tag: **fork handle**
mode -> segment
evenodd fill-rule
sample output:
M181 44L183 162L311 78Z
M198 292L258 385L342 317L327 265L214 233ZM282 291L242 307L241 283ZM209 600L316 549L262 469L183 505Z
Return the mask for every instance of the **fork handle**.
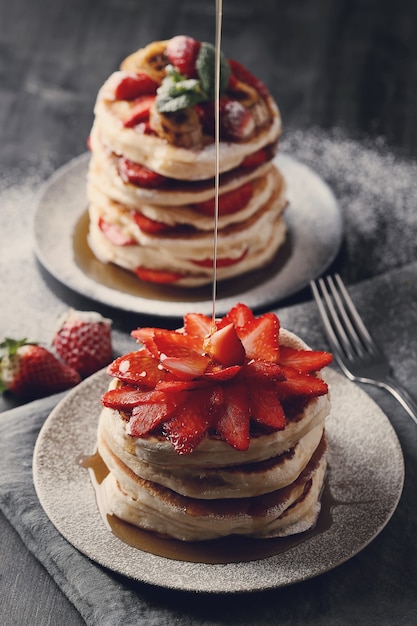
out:
M407 390L395 379L391 376L382 381L381 382L381 386L391 393L402 406L417 425L417 403L411 396Z

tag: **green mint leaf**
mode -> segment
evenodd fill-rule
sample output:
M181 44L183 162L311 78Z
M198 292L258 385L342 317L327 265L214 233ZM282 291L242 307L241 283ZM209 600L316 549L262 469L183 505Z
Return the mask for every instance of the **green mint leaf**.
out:
M200 47L196 62L196 69L201 82L201 86L203 90L207 95L208 100L214 100L215 94L215 70L216 62L215 47L211 44L203 42ZM221 53L220 60L220 94L226 90L230 75L231 72L230 67L223 53Z
M207 99L207 95L202 91L200 81L196 79L188 79L180 73L172 66L167 66L166 70L167 74L157 91L156 106L158 111L164 113L171 113L185 108L192 107L198 103Z
M192 92L188 92L174 97L169 96L165 96L157 97L156 103L156 107L159 112L164 113L173 113L182 109L192 107L201 102L205 99L200 95Z

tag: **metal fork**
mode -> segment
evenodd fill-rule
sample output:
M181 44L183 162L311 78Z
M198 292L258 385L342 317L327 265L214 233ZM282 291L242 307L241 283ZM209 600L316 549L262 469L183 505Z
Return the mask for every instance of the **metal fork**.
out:
M382 350L375 342L359 315L339 275L335 273L334 277L321 278L310 282L311 287L326 334L333 353L344 374L351 380L378 386L390 392L403 407L417 425L417 404L409 394L393 376L389 362Z

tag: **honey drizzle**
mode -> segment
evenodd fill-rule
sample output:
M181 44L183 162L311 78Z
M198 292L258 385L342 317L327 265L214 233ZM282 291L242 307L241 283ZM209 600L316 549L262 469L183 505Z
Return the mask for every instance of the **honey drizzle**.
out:
M220 63L221 47L222 15L222 0L216 0L216 17L215 40L215 105L214 109L215 117L215 201L214 224L213 249L213 273L212 296L212 323L213 329L215 328L216 312L217 270L217 255L218 233L219 203L220 156L220 77L221 61Z

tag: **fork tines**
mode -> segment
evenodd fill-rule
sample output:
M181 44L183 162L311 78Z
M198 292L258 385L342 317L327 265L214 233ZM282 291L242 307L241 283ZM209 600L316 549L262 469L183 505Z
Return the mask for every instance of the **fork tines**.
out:
M359 315L339 275L335 273L334 277L328 276L311 282L311 286L328 339L335 352L335 356L351 359L357 355L362 356L371 355L375 357L382 356L382 351L376 344Z

